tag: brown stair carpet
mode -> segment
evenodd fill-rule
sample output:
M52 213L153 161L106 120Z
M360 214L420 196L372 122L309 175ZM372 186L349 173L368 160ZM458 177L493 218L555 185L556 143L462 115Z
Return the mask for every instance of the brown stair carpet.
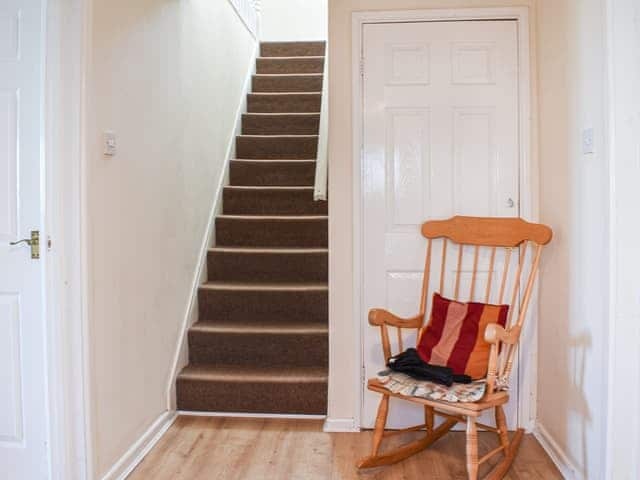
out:
M242 116L242 125L243 133L251 135L313 135L317 133L319 129L319 124L320 114L316 113L295 113L291 114L281 113L249 113Z
M230 181L231 185L242 186L310 186L314 184L315 176L315 160L232 160L230 163Z
M256 60L256 74L260 75L267 74L303 74L322 73L324 66L324 57L261 57Z
M262 42L246 113L242 118L242 134L236 138L236 158L230 162L229 185L224 188L222 213L216 219L216 245L209 250L207 261L208 281L198 289L199 320L188 331L189 363L177 378L177 401L179 410L222 412L280 414L326 414L328 363L328 232L327 203L313 200L325 48L324 42Z
M319 74L308 74L296 75L286 74L282 75L274 74L263 75L257 74L252 77L252 88L254 92L315 92L322 91L322 83L323 75Z
M321 93L285 93L280 92L276 93L249 93L247 99L247 107L248 113L316 113L320 112L321 106Z

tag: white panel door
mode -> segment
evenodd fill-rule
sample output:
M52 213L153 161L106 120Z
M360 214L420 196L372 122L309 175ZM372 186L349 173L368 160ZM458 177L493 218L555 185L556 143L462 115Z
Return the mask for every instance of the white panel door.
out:
M379 331L368 326L366 317L369 308L382 307L409 318L418 312L426 243L419 230L423 221L456 215L491 216L518 216L519 180L518 90L517 25L516 21L456 21L411 23L366 24L363 33L364 81L363 196L363 348L365 379L372 377L384 366ZM423 423L423 408L392 400L388 425L392 428ZM364 389L362 426L373 427L379 396ZM517 417L516 407L507 411L512 427ZM447 278L454 279L456 260L452 258L446 263L453 267ZM405 340L405 346L415 344L415 333ZM517 399L516 384L510 392ZM464 273L460 290L466 288Z
M45 355L46 349L42 301L42 262L31 258L30 246L23 244L10 247L9 242L30 238L31 230L40 230L42 209L40 191L41 179L43 72L43 38L44 12L41 0L3 0L0 4L0 477L4 479L41 479L48 478Z

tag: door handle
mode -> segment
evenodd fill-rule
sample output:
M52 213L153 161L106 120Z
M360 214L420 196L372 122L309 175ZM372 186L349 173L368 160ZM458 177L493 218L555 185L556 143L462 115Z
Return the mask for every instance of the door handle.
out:
M515 202L512 198L508 198L507 202L506 203L507 208L514 208L515 206Z
M31 239L22 239L15 242L10 242L9 245L14 246L24 243L31 247L31 259L40 259L40 235L38 230L31 232Z

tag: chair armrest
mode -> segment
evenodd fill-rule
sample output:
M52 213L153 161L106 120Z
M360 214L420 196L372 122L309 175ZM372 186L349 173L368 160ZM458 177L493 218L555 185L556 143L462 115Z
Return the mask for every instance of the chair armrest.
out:
M423 315L419 314L413 317L407 319L399 317L388 311L383 309L370 309L368 317L370 325L377 326L389 325L400 328L421 328L423 321Z
M489 324L485 330L484 338L487 343L495 344L502 343L513 345L518 342L520 333L520 327L516 326L512 327L507 331L501 326L497 324Z

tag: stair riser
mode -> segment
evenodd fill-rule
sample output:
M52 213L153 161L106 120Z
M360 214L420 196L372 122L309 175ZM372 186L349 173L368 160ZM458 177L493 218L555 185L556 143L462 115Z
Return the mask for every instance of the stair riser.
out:
M323 76L319 74L313 74L311 75L272 76L256 75L252 77L252 92L322 92Z
M304 57L296 58L258 58L256 62L256 74L295 74L322 73L324 68L324 58Z
M233 219L217 217L216 222L216 237L218 246L259 247L319 247L326 248L328 243L327 224L326 219L300 220L291 221L260 219Z
M321 111L321 94L249 94L247 101L247 111L250 113L316 113Z
M276 163L260 161L248 162L230 161L230 184L237 186L310 186L314 185L315 179L315 162L296 162Z
M328 253L324 252L304 253L248 253L211 251L208 255L208 276L210 281L251 282L301 282L322 283L328 281Z
M225 188L223 195L223 208L224 214L231 215L326 215L328 210L326 201L313 201L313 190L262 190Z
M246 159L315 159L317 155L317 151L318 141L317 137L248 137L238 136L236 140L236 154L237 158Z
M293 321L326 324L328 316L328 291L258 291L230 290L216 290L200 288L198 296L199 302L199 319L203 322L220 320L244 322L248 319L255 319L261 323Z
M318 135L319 129L319 115L257 115L245 114L242 118L242 133L245 135Z
M231 365L245 367L257 366L288 367L328 367L328 334L293 334L275 335L219 333L213 334L204 334L200 332L189 332L189 353L190 363L196 365Z
M195 411L238 412L281 414L312 414L321 415L326 414L327 396L327 384L320 382L295 382L287 383L275 382L211 381L184 379L177 379L177 406L178 410Z
M306 56L325 56L325 42L266 42L261 44L260 51L260 57L283 57Z

